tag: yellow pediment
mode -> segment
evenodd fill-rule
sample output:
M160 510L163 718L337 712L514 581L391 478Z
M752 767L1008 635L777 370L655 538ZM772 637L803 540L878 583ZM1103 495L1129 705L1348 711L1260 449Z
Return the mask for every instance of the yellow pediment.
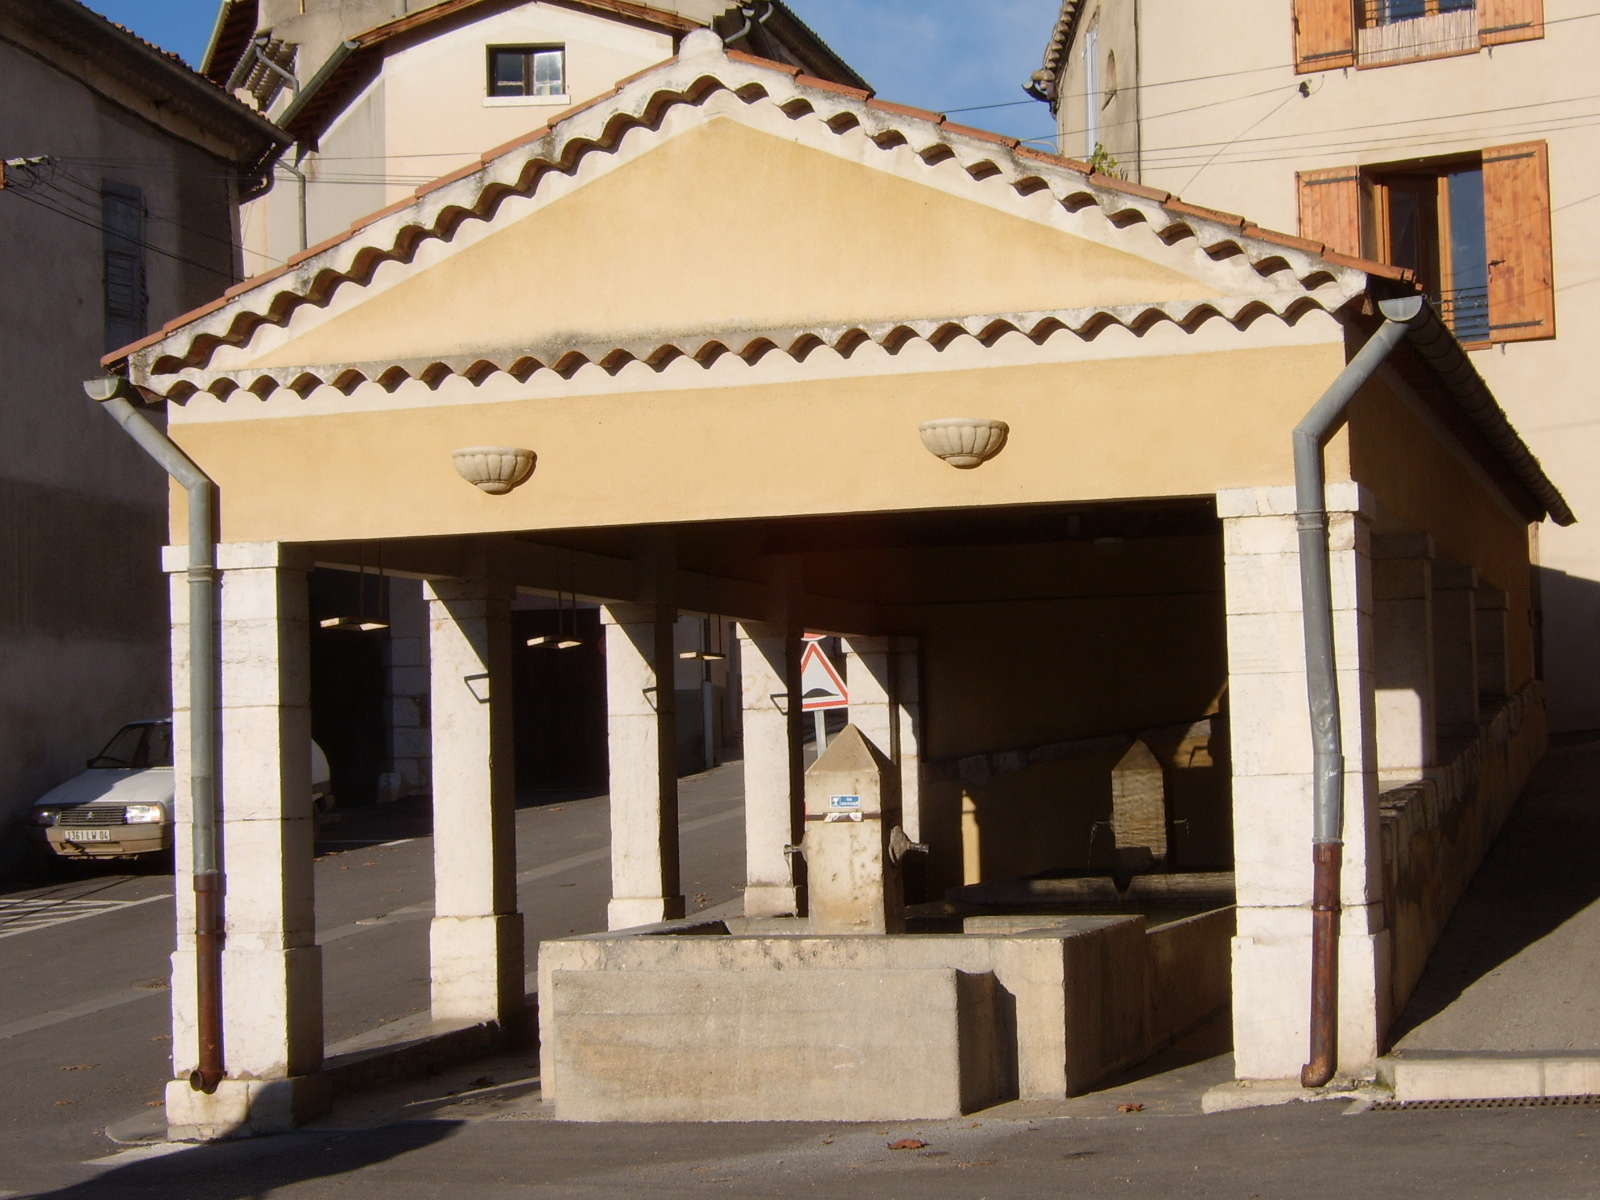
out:
M481 350L570 342L583 347L732 330L784 329L1215 298L1217 289L1167 263L961 196L928 182L850 160L720 116L685 130L426 265L412 264L395 282L353 297L342 290L333 312L319 313L249 365L271 367L457 356Z

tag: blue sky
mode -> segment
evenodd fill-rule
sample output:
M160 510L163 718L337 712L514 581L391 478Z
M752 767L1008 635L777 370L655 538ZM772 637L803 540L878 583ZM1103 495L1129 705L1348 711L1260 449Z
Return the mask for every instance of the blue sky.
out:
M1025 138L1048 138L1053 124L1043 103L1014 104L1024 98L1020 89L1039 64L1060 0L789 0L791 7L888 99L942 111L997 104L1011 105L960 114L963 122ZM218 0L87 0L88 6L195 64L204 51L218 8Z

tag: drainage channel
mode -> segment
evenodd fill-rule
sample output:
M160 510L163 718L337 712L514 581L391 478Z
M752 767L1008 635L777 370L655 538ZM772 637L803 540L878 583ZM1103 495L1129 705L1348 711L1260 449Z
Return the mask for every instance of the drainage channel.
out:
M1424 1111L1467 1109L1527 1108L1548 1107L1600 1106L1600 1095L1573 1095L1566 1096L1522 1097L1482 1099L1383 1101L1372 1103L1367 1111L1376 1112Z

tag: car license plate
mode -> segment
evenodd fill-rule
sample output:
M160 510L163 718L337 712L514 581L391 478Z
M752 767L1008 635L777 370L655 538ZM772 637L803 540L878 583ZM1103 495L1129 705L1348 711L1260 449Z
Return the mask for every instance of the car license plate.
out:
M64 840L70 843L85 842L111 842L115 840L114 831L108 828L80 828L72 830L64 836Z

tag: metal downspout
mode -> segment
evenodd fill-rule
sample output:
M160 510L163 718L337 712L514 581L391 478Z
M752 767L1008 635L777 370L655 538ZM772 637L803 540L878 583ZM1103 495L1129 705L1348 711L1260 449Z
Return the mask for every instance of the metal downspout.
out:
M188 491L188 554L190 725L190 773L194 896L195 900L199 1066L190 1076L191 1088L213 1094L225 1073L222 1042L222 925L215 782L217 665L215 642L216 610L215 526L216 484L129 400L137 394L127 379L107 376L84 382L85 392L115 418L134 441Z
M1293 431L1297 519L1308 699L1314 758L1313 916L1310 1060L1301 1071L1304 1087L1323 1087L1334 1075L1337 1061L1338 983L1337 963L1341 884L1344 762L1334 640L1323 447L1343 421L1350 401L1427 309L1421 296L1381 301L1379 307L1386 320L1349 363Z

